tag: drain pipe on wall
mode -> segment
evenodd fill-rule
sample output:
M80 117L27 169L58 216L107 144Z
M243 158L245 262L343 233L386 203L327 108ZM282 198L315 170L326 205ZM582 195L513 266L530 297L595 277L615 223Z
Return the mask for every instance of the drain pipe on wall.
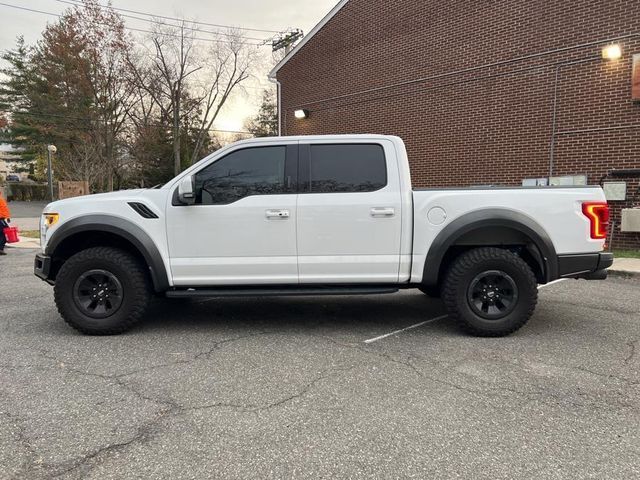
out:
M281 84L275 77L268 77L269 81L276 84L277 88L277 103L278 125L278 136L282 136L282 89Z
M558 120L559 85L560 73L561 68L569 66L601 60L601 57L590 57L584 59L557 64L555 68L554 85L552 114L552 130L550 144L549 173L548 174L549 178L553 177L555 154L556 138L558 134L557 128Z
M550 144L550 149L549 170L548 175L549 179L553 176L554 162L555 145L556 141L557 121L558 88L559 81L559 74L561 65L557 65L555 71L554 92L553 101L553 105L552 132Z
M551 127L551 140L549 144L549 178L553 177L553 170L555 166L555 158L556 138L560 135L569 132L558 132L558 111L560 83L560 71L562 68L585 63L602 61L602 57L589 57L578 60L574 60L567 62L556 64L556 68L553 89L553 119Z

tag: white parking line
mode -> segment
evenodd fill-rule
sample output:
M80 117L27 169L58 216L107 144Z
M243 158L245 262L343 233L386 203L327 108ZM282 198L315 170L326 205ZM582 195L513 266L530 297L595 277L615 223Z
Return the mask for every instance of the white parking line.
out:
M365 340L364 343L368 344L390 337L404 332L410 330L417 328L430 323L447 318L448 315L443 315L429 320L427 320L419 323L396 331L373 338ZM559 279L548 283L538 286L538 289L541 289L564 281L568 279Z
M369 344L398 334L406 331L411 330L436 321L446 318L449 315L444 315L428 320L419 323L390 333L373 338L364 341L364 343Z
M566 280L568 279L557 279L559 280L555 280L546 284L540 285L538 286L538 290L549 286Z

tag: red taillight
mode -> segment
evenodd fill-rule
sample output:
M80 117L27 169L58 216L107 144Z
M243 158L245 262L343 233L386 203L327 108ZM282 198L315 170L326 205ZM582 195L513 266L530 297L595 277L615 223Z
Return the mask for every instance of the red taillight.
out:
M590 220L590 235L592 239L598 239L596 240L606 239L607 229L609 222L609 208L606 202L586 202L582 204L582 212Z

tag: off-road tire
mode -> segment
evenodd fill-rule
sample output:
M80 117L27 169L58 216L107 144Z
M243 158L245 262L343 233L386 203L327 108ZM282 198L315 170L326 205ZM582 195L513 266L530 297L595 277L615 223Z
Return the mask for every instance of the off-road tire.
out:
M55 303L60 314L71 327L85 334L92 335L113 335L122 333L130 329L143 317L152 295L150 281L144 265L132 255L125 251L110 247L96 247L81 251L68 259L62 266L57 274L54 289ZM117 278L121 285L123 293L120 306L109 316L105 318L93 318L82 311L74 299L74 290L79 278L86 273L97 269L107 271Z
M536 306L538 293L536 277L527 263L517 255L507 250L497 248L487 247L471 250L464 253L454 260L446 273L442 290L442 297L449 315L459 326L472 335L486 337L497 337L509 335L522 327L529 320ZM495 319L484 318L476 312L469 297L469 293L476 278L489 271L497 271L506 273L517 288L517 298L513 303L513 309L501 318Z

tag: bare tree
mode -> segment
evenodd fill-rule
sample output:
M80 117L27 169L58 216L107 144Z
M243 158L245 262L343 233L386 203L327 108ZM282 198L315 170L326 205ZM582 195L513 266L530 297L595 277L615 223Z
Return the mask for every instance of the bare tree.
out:
M148 62L142 62L134 67L138 88L138 93L144 92L151 98L148 107L143 113L143 117L151 114L155 106L160 110L160 116L165 119L170 118L173 140L174 172L176 176L181 170L181 122L183 114L183 101L188 79L203 67L196 61L194 49L195 30L188 27L184 21L178 26L170 25L157 21L154 25L151 40L153 47L147 56Z
M96 160L101 157L104 146L101 141L97 141L91 133L82 135L81 141L71 144L64 155L58 158L56 175L61 179L68 180L83 180L88 182L91 187L105 179L103 177L105 172L104 165Z
M156 21L151 38L152 47L147 53L147 61L137 66L135 77L139 87L151 100L152 108L159 108L161 118L170 119L173 145L174 174L181 173L183 128L190 128L189 133L196 139L190 157L191 164L197 159L208 138L208 134L226 102L248 77L255 54L237 31L222 32L218 41L212 42L207 50L196 38L197 27L183 21L177 26Z
M201 114L196 137L196 142L192 153L191 165L199 159L204 141L227 101L234 91L238 90L242 83L250 77L250 71L256 58L256 53L255 49L248 48L241 35L237 32L229 31L225 40L218 42L210 47L205 63L204 75L197 96L199 108Z
M131 74L129 57L132 52L132 38L125 31L123 19L110 7L103 7L95 0L82 0L82 5L74 7L68 15L70 28L83 42L85 46L84 50L85 62L78 62L78 74L84 78L87 92L92 97L97 123L91 131L94 145L101 145L101 148L94 149L95 159L103 162L107 190L114 190L114 177L120 176L123 158L118 150L130 111L135 107L138 100L135 95L134 84L126 80ZM88 151L84 146L79 148L84 152L81 156L85 157Z

